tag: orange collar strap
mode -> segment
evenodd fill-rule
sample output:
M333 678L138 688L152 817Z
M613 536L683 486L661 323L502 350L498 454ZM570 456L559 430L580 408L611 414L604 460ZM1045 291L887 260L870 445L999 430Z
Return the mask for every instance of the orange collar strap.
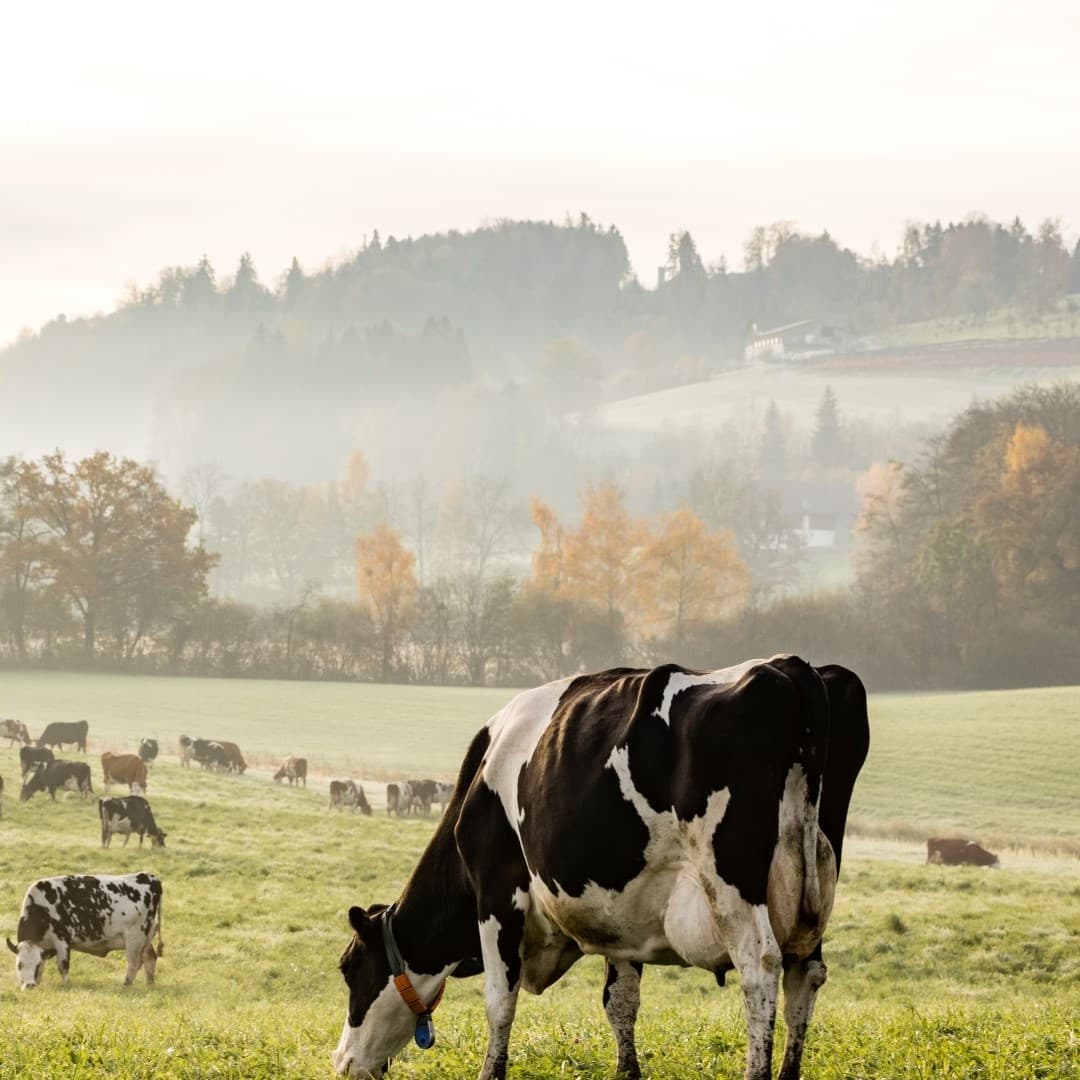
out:
M442 984L430 1006L425 1006L414 988L408 975L403 973L394 977L394 984L403 1000L412 1012L418 1016L431 1013L437 1008L443 997L446 984Z
M423 1003L411 982L406 970L406 966L392 930L392 919L395 905L391 905L383 914L384 941L386 954L393 978L394 984L404 1002L417 1017L428 1016L441 1002L445 989L445 980L440 987L432 1003L428 1007Z

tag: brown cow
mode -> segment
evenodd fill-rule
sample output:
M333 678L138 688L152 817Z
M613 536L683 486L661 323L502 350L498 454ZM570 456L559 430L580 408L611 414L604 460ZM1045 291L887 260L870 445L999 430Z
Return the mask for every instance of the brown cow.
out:
M107 791L111 783L126 783L133 793L145 792L147 787L147 764L136 754L114 754L106 751L101 756L105 787Z
M956 865L967 864L1000 868L1000 860L998 856L986 850L974 841L961 838L929 838L927 842L927 864Z
M279 782L283 779L287 779L291 787L296 783L302 783L306 789L307 765L307 759L302 757L290 756L285 758L282 764L273 777L274 782Z
M217 740L218 744L222 747L227 765L227 767L230 772L234 771L241 774L246 770L246 764L239 747L236 743L222 740Z

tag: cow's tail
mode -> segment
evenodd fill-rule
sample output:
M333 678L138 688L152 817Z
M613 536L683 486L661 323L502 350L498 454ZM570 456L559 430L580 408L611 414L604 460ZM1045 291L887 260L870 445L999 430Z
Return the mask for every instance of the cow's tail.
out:
M819 814L822 780L828 744L830 715L828 693L821 677L813 667L799 657L787 656L772 659L771 663L787 675L799 692L801 703L797 763L802 767L805 779L804 802L802 809L802 849L804 865L802 907L805 914L812 919L820 915L822 904L821 884L818 873L818 856Z
M157 922L156 928L157 932L157 937L156 952L158 957L163 956L164 950L162 931L162 919L163 921L162 907L159 906Z

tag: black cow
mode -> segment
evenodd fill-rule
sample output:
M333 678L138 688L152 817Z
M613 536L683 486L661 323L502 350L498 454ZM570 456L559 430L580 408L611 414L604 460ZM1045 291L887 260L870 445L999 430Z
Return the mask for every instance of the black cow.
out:
M20 763L22 775L24 779L30 771L39 766L48 764L55 760L52 749L39 748L30 746L22 746L20 750Z
M192 757L204 769L217 769L223 771L229 771L230 767L229 757L225 748L221 742L197 738L192 740Z
M16 956L16 971L22 990L30 989L40 984L45 961L54 957L65 986L68 982L71 950L102 956L114 950L125 949L127 960L125 985L130 985L144 964L147 984L153 984L157 958L162 955L161 916L162 886L155 874L142 873L114 876L70 875L37 880L26 890L17 929L17 945L7 938L7 946ZM151 942L156 932L157 951Z
M39 791L47 791L54 802L56 790L62 788L78 791L84 799L93 794L90 767L87 763L56 760L47 764L36 767L25 780L20 795L20 800L26 802Z
M159 746L157 740L152 738L144 738L140 740L137 753L140 758L148 765L155 760L159 752Z
M148 801L140 796L133 796L99 799L99 816L101 823L102 847L110 846L112 836L116 834L124 835L124 846L127 846L131 833L137 834L141 848L145 834L150 836L152 846L164 847L166 834L158 827Z
M505 1077L508 1044L519 988L541 993L586 952L607 958L604 1007L617 1039L619 1072L640 1076L633 1037L643 963L695 965L722 977L733 968L740 972L749 1031L746 1077L757 1080L770 1078L774 1021L782 972L788 1040L780 1077L796 1080L813 1002L826 977L820 944L834 897L849 798L869 745L865 690L856 675L840 667L814 668L795 657L777 657L703 675L671 665L648 671L621 669L567 679L518 695L479 732L468 751L449 807L396 904L348 910L355 935L340 961L349 992L347 1019L332 1060L339 1075L378 1076L413 1032L431 1023L427 1013L418 1020L403 1001L415 994L418 1012L431 1007L449 975L484 971L489 1038L482 1078Z
M86 743L88 731L88 722L84 720L73 722L53 722L48 724L36 744L39 747L54 747L62 750L64 744L74 743L79 751L86 752Z

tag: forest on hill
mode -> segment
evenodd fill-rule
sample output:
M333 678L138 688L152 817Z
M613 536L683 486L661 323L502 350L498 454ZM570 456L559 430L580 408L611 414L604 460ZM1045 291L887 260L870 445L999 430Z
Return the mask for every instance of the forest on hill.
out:
M976 216L960 222L909 225L892 258L857 255L826 233L808 236L785 222L753 230L741 269L706 264L689 233L676 231L655 281L634 277L620 232L582 217L564 222L502 221L473 230L401 239L368 237L350 257L313 271L294 263L268 283L245 254L228 274L203 259L195 267L169 267L152 284L134 288L113 312L89 318L59 317L0 352L0 427L7 452L40 453L58 445L83 452L105 448L155 460L173 477L192 464L214 462L238 477L312 481L333 477L349 453L362 447L383 476L401 479L422 468L441 478L466 470L480 457L512 463L523 493L536 489L569 506L583 476L567 459L566 417L584 417L596 404L701 378L741 363L750 332L811 317L842 326L849 341L934 318L956 318L977 338L983 321L1006 309L1014 336L1044 332L1047 315L1062 312L1054 333L1074 333L1080 306L1066 298L1080 291L1080 243L1070 251L1057 224L998 223ZM550 487L565 472L561 492Z

